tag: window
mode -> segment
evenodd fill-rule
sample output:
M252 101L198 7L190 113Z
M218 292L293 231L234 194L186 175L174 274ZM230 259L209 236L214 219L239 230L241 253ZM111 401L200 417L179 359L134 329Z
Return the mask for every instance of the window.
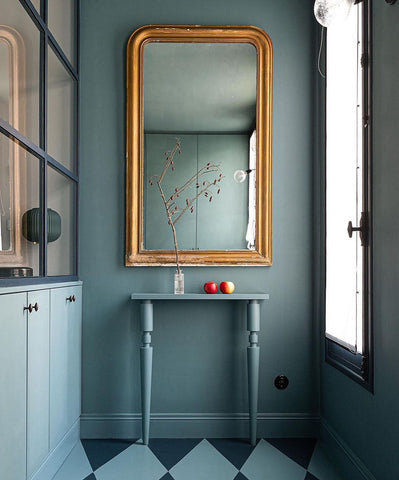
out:
M326 187L325 202L326 254L325 329L326 343L326 360L368 388L372 389L371 313L370 302L371 294L370 181L370 107L369 96L370 82L368 41L369 33L368 2L364 1L351 7L350 16L342 23L327 28L326 79Z
M15 282L25 283L45 281L77 280L77 202L78 194L77 129L78 82L77 61L77 14L79 7L79 0L0 0L3 5L0 32L0 62L2 66L0 76L0 286Z

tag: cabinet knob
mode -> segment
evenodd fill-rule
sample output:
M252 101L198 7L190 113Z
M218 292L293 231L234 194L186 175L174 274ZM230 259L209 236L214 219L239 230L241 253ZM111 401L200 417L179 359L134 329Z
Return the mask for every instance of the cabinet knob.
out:
M68 301L73 302L77 301L76 300L76 299L75 295L71 295L65 299Z
M37 301L34 305L30 304L28 305L30 306L24 307L24 311L27 310L30 312L28 313L32 313L33 309L34 310L37 312L39 308Z

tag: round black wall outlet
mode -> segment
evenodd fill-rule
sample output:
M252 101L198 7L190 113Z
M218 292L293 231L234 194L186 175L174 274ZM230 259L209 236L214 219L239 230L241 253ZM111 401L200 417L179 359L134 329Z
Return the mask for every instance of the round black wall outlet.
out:
M280 375L275 378L274 384L276 388L282 390L288 387L289 382L288 378L284 375Z

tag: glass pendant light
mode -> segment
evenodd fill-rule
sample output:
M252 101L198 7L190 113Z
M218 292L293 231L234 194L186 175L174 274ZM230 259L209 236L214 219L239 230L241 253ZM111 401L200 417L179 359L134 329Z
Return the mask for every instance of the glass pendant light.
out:
M314 4L314 14L317 20L322 26L327 27L342 22L346 19L349 14L351 6L356 3L359 3L359 0L316 0Z

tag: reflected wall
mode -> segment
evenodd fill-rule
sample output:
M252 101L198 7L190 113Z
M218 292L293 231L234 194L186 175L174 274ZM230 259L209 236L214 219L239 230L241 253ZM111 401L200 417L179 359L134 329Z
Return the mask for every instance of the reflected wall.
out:
M163 182L163 189L171 194L197 172L209 163L219 165L222 176L220 183L218 176L211 175L199 182L200 189L204 181L218 181L210 195L197 197L192 207L176 224L176 228L179 248L186 250L204 250L247 249L246 234L248 222L248 183L238 184L232 180L236 169L248 169L249 136L244 134L198 134L199 135L177 135L181 143L181 154L176 156L174 163L175 169L167 172ZM149 180L161 172L166 152L176 141L174 135L160 134L146 134L145 139L145 213L144 248L148 250L174 249L173 239L163 203L156 185ZM197 186L195 182L184 194L183 198L176 199L180 212L186 205L186 201L196 196Z

